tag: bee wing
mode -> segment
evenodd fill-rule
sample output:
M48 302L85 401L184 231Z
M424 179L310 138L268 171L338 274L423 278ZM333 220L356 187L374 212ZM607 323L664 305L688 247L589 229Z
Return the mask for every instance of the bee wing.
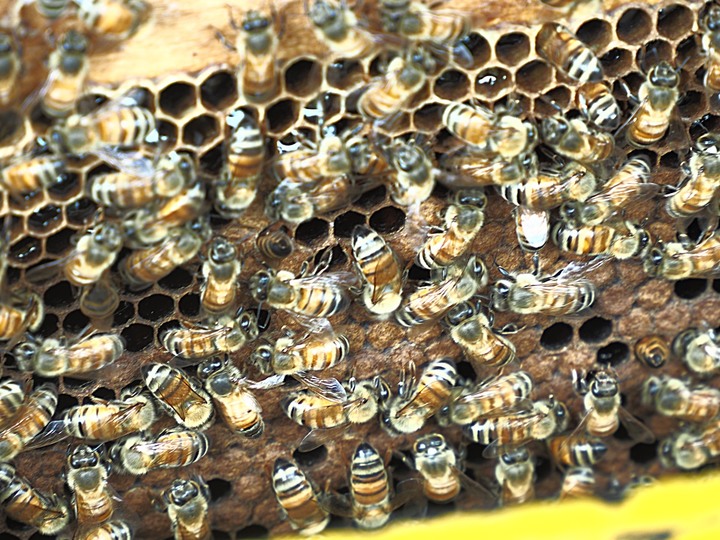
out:
M269 389L276 388L283 385L285 381L285 375L274 375L267 377L261 381L255 381L249 382L248 387L252 389L258 389L265 390Z
M99 158L121 171L135 176L144 177L151 177L156 173L155 162L148 158L140 151L122 151L111 148L101 148L93 151Z
M33 438L23 449L27 451L34 449L41 448L55 444L69 438L69 436L64 430L65 424L65 420L51 420L40 433Z
M357 287L359 284L357 275L353 272L341 271L333 271L315 275L295 278L289 281L291 286L306 286L310 285L338 287L345 289L352 287Z
M632 439L642 443L649 444L653 443L656 439L654 433L641 421L621 406L618 411L619 420L621 421Z
M309 452L318 448L330 442L336 442L340 439L343 439L347 432L348 424L343 424L331 428L321 429L315 429L306 434L299 444L298 448L300 452Z
M25 274L25 278L29 283L36 284L41 284L46 282L47 280L56 276L62 272L65 265L70 258L70 255L58 259L42 263L27 270Z
M341 403L347 401L347 394L345 389L341 383L335 378L326 379L322 379L316 376L306 372L298 372L292 375L302 384L310 390L329 400Z
M349 496L344 496L337 493L328 493L324 492L318 495L318 500L320 506L330 513L341 517L350 518L354 518L356 513L353 506L352 501Z
M492 500L497 500L499 497L499 493L494 489L490 487L483 482L472 479L464 472L456 467L452 467L458 476L461 484L464 489L475 495Z
M426 504L423 496L422 485L422 481L418 478L409 478L399 482L394 495L391 501L391 512L396 510L401 507L408 505L412 507L407 509L410 515L417 515L425 509Z
M177 416L183 420L186 420L186 409L190 402L190 400L184 399L179 403L175 403L168 401L165 402L179 415ZM197 393L190 383L185 377L178 378L180 382L186 389L186 391L196 399L204 403L208 402L207 401L206 397ZM183 395L185 392L179 392L179 395Z
M599 256L587 261L578 262L572 261L565 266L548 280L541 282L540 285L547 283L567 281L577 281L581 278L589 275L606 264L611 259ZM546 290L541 288L540 290Z
M613 205L613 214L617 214L622 209L653 198L660 190L660 185L653 183L632 184L624 183L612 187L593 196L588 199L585 204L610 203Z

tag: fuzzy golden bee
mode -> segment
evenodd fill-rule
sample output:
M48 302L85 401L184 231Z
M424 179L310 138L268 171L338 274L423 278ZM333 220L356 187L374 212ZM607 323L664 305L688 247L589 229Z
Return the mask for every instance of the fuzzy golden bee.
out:
M65 161L62 157L48 155L28 158L24 157L8 165L0 171L0 184L11 196L16 197L25 193L37 191L51 186L57 182L65 167Z
M26 479L16 474L15 468L10 463L0 463L0 502L7 517L35 528L43 535L56 535L69 525L71 518L70 509L66 501L56 494L48 495L32 487Z
M140 0L80 0L76 2L78 7L77 16L89 31L105 38L121 40L126 39L135 32L145 16L149 6Z
M407 140L397 139L384 148L386 159L393 171L387 176L385 181L393 201L402 206L411 206L418 205L429 198L435 185L435 181L437 174L429 152L414 140Z
M265 261L271 263L276 263L290 256L295 251L295 245L289 230L286 226L282 225L271 226L258 233L256 240L256 246L258 251Z
M37 294L24 291L18 291L5 295L0 300L0 340L9 340L17 338L21 336L28 330L35 331L40 327L44 319L45 314L43 301Z
M242 265L236 246L223 236L217 236L209 243L207 260L203 264L201 272L205 281L201 287L200 298L202 308L207 314L216 315L224 313L233 309L236 301L239 275L242 269Z
M311 536L323 532L330 519L329 513L320 503L315 490L305 475L295 463L279 457L274 464L272 474L272 487L278 502L293 529L298 531L302 536Z
M698 138L695 144L695 148L686 166L687 177L667 201L666 207L668 214L676 218L684 218L701 212L716 199L720 188L720 133L706 133Z
M21 59L12 35L9 32L3 31L0 34L0 104L5 104L9 101L15 90L15 86L21 69Z
M652 368L658 368L663 366L671 357L673 353L668 342L664 337L657 335L648 335L638 340L634 347L635 356L645 364Z
M25 401L26 395L26 389L25 385L13 379L5 379L0 384L0 428L4 427L13 419L15 415L20 409Z
M398 258L392 249L378 233L364 225L358 225L353 229L351 245L354 262L363 282L361 297L363 303L368 310L377 315L388 315L396 310L402 301L402 290L404 279L404 274Z
M242 59L238 69L238 91L248 102L263 102L269 99L277 92L279 72L277 68L277 61L278 33L272 18L256 10L248 10L240 26L231 15L230 20L231 27L238 33L235 49Z
M720 235L716 230L713 234L701 240L698 244L692 245L685 242L672 242L664 243L658 242L649 252L642 263L647 274L653 277L661 277L673 281L682 279L717 275L720 271Z
M449 417L452 422L459 425L465 425L484 417L496 416L504 412L516 410L525 405L528 401L533 388L533 382L531 377L527 372L517 371L506 375L497 377L486 382L480 383L474 388L464 389L453 399L449 406Z
M416 262L420 267L428 269L447 266L453 263L469 249L484 223L484 215L483 208L466 205L449 205L444 212L444 221L442 231L435 234L430 235L421 248L416 257Z
M462 476L455 451L448 444L442 434L436 433L420 436L414 443L412 462L415 469L419 472L423 479L423 494L431 501L442 504L452 502L460 492L462 487L461 480Z
M407 368L403 370L402 378L398 386L398 395L393 397L381 404L384 410L383 415L383 426L391 432L410 433L420 430L426 421L447 405L452 397L453 388L457 382L458 376L455 364L451 359L441 358L432 361L425 366L419 380L415 374L415 364L411 362Z
M700 23L700 26L703 31L702 40L702 47L706 57L705 66L706 70L703 82L705 86L714 92L720 91L720 7L716 5L710 5Z
M538 54L552 64L559 72L580 84L600 81L603 77L603 71L601 63L593 51L584 44L567 28L559 24L547 22L542 26L536 38L536 47Z
M613 156L615 149L615 140L613 135L605 132L594 130L581 119L577 118L570 120L559 114L543 119L540 128L540 133L544 142L559 154L568 158L584 164L590 164L607 160Z
M461 149L441 157L440 163L444 169L443 174L437 176L438 181L450 189L477 188L483 186L510 184L518 184L526 179L535 177L539 173L537 155L533 152L519 155L511 159L505 159L500 156L490 156L472 149Z
M205 429L213 421L215 412L211 398L195 379L191 378L182 371L166 364L150 363L144 365L141 369L141 373L146 386L157 400L163 410L169 414L179 424L189 429Z
M169 488L163 492L163 499L167 506L167 510L175 540L210 540L212 536L210 521L208 513L210 501L210 494L208 486L198 476L191 480L181 479L175 479Z
M495 477L501 488L501 500L504 505L520 504L534 498L535 465L532 456L525 446L503 452L498 458L498 462L495 468Z
M95 525L105 522L111 518L115 508L115 499L108 482L108 470L102 461L99 452L86 445L80 445L73 449L67 457L66 478L67 484L73 494L72 502L79 527Z
M643 385L643 400L645 404L651 404L661 415L675 417L685 421L700 423L709 422L720 414L720 390L709 387L698 386L692 387L682 380L667 376L650 376Z
M586 83L577 90L576 101L579 109L590 123L599 129L606 131L613 131L619 127L622 114L622 112L613 94L610 84L604 81Z
M132 540L133 536L133 530L128 522L120 519L112 519L112 520L80 532L78 540Z
M116 442L110 449L109 456L114 466L129 474L138 475L143 475L152 470L168 468L184 467L193 464L205 456L209 448L209 442L206 436L198 431L177 428L164 431L154 436L145 434L133 435Z
M592 467L607 455L608 447L602 440L596 437L590 437L583 435L571 435L573 434L554 437L547 442L550 453L555 463L564 467Z
M308 9L306 6L307 15L312 23L318 39L326 44L334 56L346 59L353 59L367 56L376 47L376 41L372 34L360 26L355 15L344 2L336 2L336 0L314 0Z
M342 175L350 173L352 169L352 157L344 137L325 132L317 143L305 138L299 138L301 147L279 155L273 162L273 169L276 176L279 180L289 180L291 184L296 184L303 187L311 186L320 182L330 180Z
M10 461L24 450L27 445L48 426L55 412L57 405L57 387L50 383L44 383L36 388L28 395L11 420L0 431L0 461L5 462Z
M673 112L680 95L679 87L680 81L679 73L667 62L661 61L650 69L647 75L647 79L640 87L638 94L639 105L628 125L626 134L628 142L634 146L643 147L651 145L661 140L670 127Z
M50 55L48 62L48 77L40 92L42 110L51 117L66 117L70 115L85 86L89 70L88 49L87 37L72 28L58 39L57 47Z
M688 328L677 335L672 343L672 352L694 373L700 376L711 376L720 370L720 338L715 330L710 328L703 329L697 328Z
M661 463L666 467L676 467L686 470L696 469L715 459L720 456L720 420L716 419L710 423L700 427L685 427L661 442L658 453Z
M650 235L646 230L629 221L624 222L622 229L615 226L604 224L578 226L573 223L561 221L554 226L552 232L553 242L563 251L580 255L593 256L601 255L606 256L611 256L619 260L629 259L634 257L643 258L648 253L652 246Z
M589 467L572 467L565 472L560 490L560 500L572 498L587 497L593 496L596 491L596 476L594 470Z

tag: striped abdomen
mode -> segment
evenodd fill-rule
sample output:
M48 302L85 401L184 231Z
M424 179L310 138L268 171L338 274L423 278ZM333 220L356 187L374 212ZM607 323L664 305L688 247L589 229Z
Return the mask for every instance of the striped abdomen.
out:
M390 516L389 510L390 494L388 475L381 457L373 447L366 443L362 443L357 449L353 458L350 470L350 487L355 508L355 522L362 528L376 528L385 524Z
M102 111L95 116L93 124L98 144L122 147L135 147L141 145L149 134L155 129L155 118L149 110L136 106L129 106Z
M248 100L261 101L266 99L275 93L277 86L277 81L276 58L273 46L270 50L259 54L253 53L250 49L246 49L246 54L244 68L242 76L242 91L244 95Z
M42 156L27 160L4 168L0 174L0 178L5 189L13 195L37 190L54 184L64 169L64 162L60 158L49 156Z
M54 385L46 383L34 390L17 412L13 420L0 434L0 461L9 461L22 451L27 444L46 427L52 418L57 405L57 391Z
M329 521L329 516L326 510L320 506L311 485L305 476L295 464L283 459L278 459L275 463L272 479L274 491L279 504L281 505L294 529L299 530L305 535L317 534L323 530Z
M113 520L89 530L81 536L81 540L133 540L132 530L127 523L121 520Z
M720 185L720 176L713 177L703 170L699 170L696 175L692 177L674 193L668 201L667 208L669 214L674 217L684 217L695 214L703 210L713 199Z
M599 225L583 227L576 229L565 223L558 223L553 232L553 239L555 243L561 250L582 255L593 255L604 254L609 252L617 235L616 229L603 225Z
M64 429L70 436L82 439L104 441L116 439L128 434L148 428L155 414L144 414L143 408L152 406L144 402L126 403L119 401L112 401L104 404L94 404L80 405L67 410L63 416Z
M474 146L486 146L490 132L492 126L492 114L489 110L478 107L473 107L460 103L454 103L446 106L443 116L443 122L447 129L456 136Z
M329 284L323 285L308 283L303 283L293 287L293 300L287 308L298 313L311 317L329 317L343 311L349 307L351 302L351 298L347 292L339 286Z
M347 404L329 400L321 396L308 392L299 392L290 396L281 402L282 407L288 417L297 423L313 429L323 429L330 428L346 424L348 420L346 412L347 408Z
M78 523L82 525L97 524L105 522L112 516L114 509L114 501L109 490L108 491L106 482L101 482L96 489L86 491L82 489L77 489L74 494L75 507Z

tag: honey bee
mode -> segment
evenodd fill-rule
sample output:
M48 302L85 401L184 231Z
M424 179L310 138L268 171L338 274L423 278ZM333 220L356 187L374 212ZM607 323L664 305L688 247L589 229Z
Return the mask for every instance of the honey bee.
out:
M513 210L516 234L520 247L527 252L535 252L541 249L546 244L550 234L550 212L547 210L536 210L517 205Z
M115 499L108 483L108 470L102 461L99 452L86 445L80 445L70 452L67 458L66 481L73 494L72 504L74 508L77 521L80 526L95 525L105 522L111 518L115 507Z
M10 293L7 297L0 300L0 340L12 340L23 335L26 330L35 331L39 329L44 319L44 306L41 298L34 293L24 291Z
M133 475L143 475L153 470L188 466L198 461L207 454L209 443L207 437L201 432L177 428L164 431L154 436L144 434L130 436L116 443L111 447L109 455L114 465L123 471Z
M335 438L340 430L345 430L349 424L360 424L370 421L378 411L379 400L388 396L389 390L379 377L359 382L353 377L344 385L348 397L342 402L335 401L313 391L305 389L290 393L281 402L282 409L289 418L299 424L312 429L299 444L300 451L310 451Z
M702 48L707 56L705 63L706 71L703 82L705 86L715 92L720 91L720 7L714 5L710 5L705 15L700 22L700 26L703 31L702 42Z
M60 422L65 433L72 437L89 441L111 441L139 431L144 431L150 428L157 418L155 407L149 396L138 388L123 389L120 399L108 401L79 405L66 410L63 414Z
M551 439L547 443L551 455L556 464L569 467L591 467L603 459L607 452L607 446L601 439L594 437L589 437L582 435L562 435Z
M385 149L387 160L393 170L386 178L387 183L391 197L395 203L404 206L418 205L429 198L435 185L437 173L430 156L415 140L405 141L401 139L396 139Z
M96 334L70 344L64 339L48 338L42 341L34 340L27 341L17 346L14 351L18 368L23 371L31 371L42 377L55 377L63 375L74 375L96 371L116 361L122 354L124 350L124 340L117 334Z
M171 485L163 494L163 500L165 501L175 540L210 540L212 535L208 513L210 497L209 489L200 477L191 480L181 479L175 479Z
M80 535L79 540L132 540L133 536L133 531L129 524L126 521L115 519L89 529Z
M487 154L479 153L475 150L465 149L442 156L440 162L443 167L443 174L437 176L437 180L450 189L476 188L481 186L511 184L521 183L527 179L536 177L538 173L538 164L537 155L533 152L519 155L511 159L505 159L500 156L491 156Z
M26 479L17 475L14 467L8 463L0 463L0 500L6 516L18 522L37 528L41 535L55 535L67 527L71 518L70 510L67 502L56 494L47 495L32 487Z
M0 104L7 104L15 90L17 80L20 72L21 64L21 59L14 40L11 34L6 31L0 31Z
M423 493L427 499L433 502L443 504L448 503L456 498L465 482L466 476L459 470L458 458L454 450L446 441L442 434L432 433L418 437L413 446L413 466L421 475L423 479Z
M539 55L555 67L559 72L582 85L589 82L597 82L603 79L603 72L601 63L593 51L584 44L567 28L559 24L547 22L542 26L536 38L536 49Z
M280 458L275 461L272 474L272 485L277 500L284 513L287 517L293 529L298 531L302 536L310 536L321 533L327 525L330 519L329 513L319 501L316 493L311 483L294 462Z
M389 475L382 458L370 444L364 442L357 447L353 456L350 467L349 484L352 506L351 511L354 523L361 529L375 529L381 527L387 523L393 510L399 506L397 498L393 499Z
M487 446L483 453L484 457L495 457L498 452L498 448L513 447L522 445L533 440L544 440L566 429L569 419L569 412L564 404L551 397L533 403L531 408L508 413L504 415L494 416L476 421L463 428L465 435L473 441Z
M6 426L15 416L22 406L25 401L26 394L25 385L12 379L6 379L0 383L0 428Z
M535 490L534 491L535 469L533 458L526 447L520 447L503 452L498 458L498 462L495 468L495 477L501 488L502 503L506 505L523 503L534 498Z
M474 150L495 155L507 160L511 160L532 150L537 138L537 131L534 125L513 115L494 112L478 104L473 106L460 103L450 103L444 110L442 120L445 127L454 135L472 146Z
M720 370L720 341L715 330L711 329L704 330L697 328L690 328L677 335L672 344L672 349L675 355L682 359L683 363L694 373L701 376L710 376Z
M11 196L16 197L26 193L50 187L56 182L65 169L65 161L57 156L40 156L27 159L24 157L4 168L0 174L0 182L2 186Z
M571 222L561 221L554 226L552 232L553 242L563 251L582 255L597 256L595 255L611 256L619 260L628 259L634 257L644 258L652 246L650 235L646 230L628 221L624 222L625 233L616 227L608 224L586 225L578 226Z
M0 432L0 462L10 461L20 453L24 451L26 446L39 434L43 431L51 420L57 406L57 388L52 383L44 383L32 391L27 397L16 413Z
M675 107L680 95L679 91L680 77L677 71L667 62L661 61L650 69L647 76L647 80L640 86L638 93L639 105L628 124L626 136L629 143L635 146L644 147L659 142L668 130Z
M529 374L523 371L517 371L504 376L500 376L479 384L475 388L463 391L449 404L449 415L452 422L459 425L467 425L482 417L497 416L500 412L516 410L528 402L533 386L533 381Z
M599 129L606 131L614 131L619 127L622 112L613 94L609 83L602 81L586 83L578 89L576 100L579 109L588 121Z
M209 228L205 222L197 222L188 227L177 228L170 231L167 237L162 243L146 248L134 251L121 261L119 268L120 274L131 290L143 290L169 274L178 267L190 261L196 256L209 234Z
M243 60L238 69L238 91L248 102L264 102L271 98L277 91L278 87L277 51L278 43L278 36L271 18L255 10L249 10L245 15L242 25L238 26L231 13L230 23L233 29L239 33L235 49Z
M469 249L484 223L484 215L483 208L466 205L450 205L445 210L443 227L442 232L430 235L421 248L416 257L416 263L423 268L430 269L451 265Z
M701 277L715 275L720 272L720 234L715 232L696 245L690 246L682 242L660 243L652 248L644 260L643 267L647 274L653 277L662 277L669 280L677 280L695 277Z
M596 480L594 470L589 467L572 467L565 472L560 492L560 499L563 500L569 498L588 497L595 495L596 485Z
M491 295L493 309L500 311L511 311L518 314L542 313L549 315L566 315L580 312L592 306L596 296L596 288L591 281L579 278L575 275L582 267L571 264L564 269L552 276L540 276L539 257L534 256L533 260L535 267L532 273L511 274L504 269L498 268L507 279L498 280L495 284Z
M535 176L530 177L521 182L504 184L497 187L498 193L507 201L514 205L536 210L550 210L559 206L564 202L572 200L579 201L585 201L594 193L597 183L595 175L588 169L579 163L569 162L560 172L542 172Z
M605 222L625 208L631 203L652 197L658 192L659 186L648 182L651 170L649 159L644 156L638 155L632 157L604 184L599 192L591 196L581 203L573 202L564 203L560 213L566 218L591 227Z
M82 155L90 153L102 154L104 159L108 150L119 149L130 149L140 147L152 133L156 133L156 122L153 113L144 107L121 103L112 103L86 115L72 114L64 124L51 129L50 134L50 144L60 152L66 152L76 155ZM121 162L119 168L125 168Z
M207 313L213 315L220 314L232 309L235 304L237 293L238 278L242 268L242 264L238 257L237 248L226 237L219 236L212 239L208 251L208 257L202 266L202 275L205 280L201 288L200 299L203 310Z
M468 303L462 303L451 310L445 318L450 328L450 335L453 340L464 352L467 359L476 366L501 367L514 361L516 357L515 345L497 331L492 331L493 321L493 315L487 316L477 308Z
M399 309L395 312L396 318L402 326L409 327L420 325L441 318L457 305L468 300L480 289L486 287L488 280L488 274L486 266L479 257L471 256L464 268L450 267L443 273L446 277L441 281L419 288L405 297Z
M650 335L642 338L636 342L634 349L636 357L647 365L652 368L658 368L663 366L672 354L670 347L667 342L662 336L656 335Z
M715 418L720 412L720 391L714 388L701 386L691 387L682 380L666 376L650 376L643 385L643 403L652 405L661 415L680 418L685 421L700 423L708 422Z
M707 133L698 138L695 144L695 149L690 158L687 168L688 176L668 200L666 205L667 211L672 217L679 218L687 217L700 212L716 199L720 185L720 133Z
M377 315L388 315L396 310L402 301L402 290L404 278L399 259L392 249L378 233L365 225L358 225L353 229L351 246L355 265L363 282L361 297L363 303L368 310Z
M147 11L148 6L140 0L77 0L78 11L77 15L87 29L106 38L122 40L127 38L135 32Z
M661 463L666 467L676 467L686 470L697 469L720 455L720 420L715 420L701 427L685 428L661 442L658 453Z
M575 431L579 433L584 428L590 435L600 437L608 437L616 432L621 421L631 438L647 444L654 442L655 438L652 432L641 422L622 407L619 384L616 377L605 371L601 370L584 377L578 378L577 372L573 372L577 388L583 397L583 403L585 414Z
M403 369L402 378L398 386L398 395L392 398L384 404L383 425L392 433L410 433L420 430L428 419L439 412L450 401L458 376L455 364L451 359L442 358L434 360L426 365L419 379L415 375L415 365L412 361L409 365L409 370Z
M615 148L614 135L592 129L581 119L577 118L570 120L566 119L562 114L557 115L543 119L540 129L543 141L560 155L584 164L590 164L606 160L613 155Z
M189 429L202 429L208 426L213 421L215 412L210 397L195 380L191 378L182 371L166 364L151 363L144 365L141 369L142 376L146 386L159 402L162 408L179 424Z
M428 59L424 57L422 51L416 51L404 57L398 56L392 59L385 74L370 82L366 90L360 97L357 104L358 111L365 117L373 121L381 121L393 118L406 106L427 81Z
M283 225L277 226L270 226L259 233L256 239L256 246L262 257L266 260L273 262L281 261L292 254L295 246L289 229Z
M213 399L219 413L229 428L249 438L258 438L264 432L264 422L261 415L262 409L250 389L262 387L262 383L253 383L247 380L242 374L227 358L223 360L214 358L205 361L198 369L198 376L204 380L204 386L208 393Z
M266 302L273 308L286 310L301 316L313 318L326 318L344 311L350 306L352 298L347 287L356 285L357 280L354 274L347 272L335 272L323 273L329 263L329 259L325 258L312 272L308 272L309 265L304 265L298 277L288 271L261 270L251 277L249 283L251 295L258 302Z
M263 134L256 120L250 115L241 110L237 110L227 116L227 122L232 128L228 142L225 166L218 181L214 184L215 190L215 207L219 214L226 218L237 218L255 201L257 186L262 174L266 157L266 149Z
M55 49L50 55L48 62L48 77L40 92L42 109L49 116L59 118L68 116L72 111L84 87L89 70L88 47L88 42L86 37L72 28L60 38Z
M331 181L338 177L352 172L352 157L345 138L328 132L324 133L318 144L303 137L298 137L303 146L294 150L283 153L274 160L273 167L276 177L280 180L287 180L290 185L297 185L304 189L325 181Z
M195 167L191 157L186 154L179 154L174 151L160 158L155 169L152 174L142 175L122 171L100 175L93 178L90 191L91 198L98 203L108 207L125 209L146 207L159 199L174 197L180 193L194 178Z
M155 207L138 209L128 214L124 220L124 225L126 241L130 246L142 248L156 244L167 238L171 230L185 225L198 218L204 205L206 196L205 187L202 182L198 182L169 199L156 203Z
M308 9L306 3L306 12L314 27L315 33L320 41L325 43L335 56L348 59L353 59L368 56L375 47L375 40L369 32L361 28L355 15L344 2L337 3L333 0L315 0Z

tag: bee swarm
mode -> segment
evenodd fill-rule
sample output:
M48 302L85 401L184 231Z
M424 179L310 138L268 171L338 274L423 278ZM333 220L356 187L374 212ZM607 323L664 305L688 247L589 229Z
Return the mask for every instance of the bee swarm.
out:
M263 120L268 149L278 141L291 142L295 131L318 134L317 122L302 113L320 94L327 94L324 124L362 120L356 110L357 94L384 69L383 44L370 56L338 63L315 36L300 1L274 4L284 25L279 47L280 89L269 102L247 105L238 94L235 68L239 58L215 36L218 30L232 43L235 37L224 0L204 3L152 1L150 16L128 40L115 44L91 43L89 91L77 108L91 107L96 100L132 94L154 114L168 148L193 155L202 180L210 182L220 173L227 130L225 115L241 106ZM705 2L629 2L605 0L603 16L564 18L563 12L533 0L509 3L497 0L479 4L462 1L444 3L442 9L473 7L469 46L474 66L470 69L442 62L392 126L390 135L427 134L439 154L452 152L460 143L442 127L442 112L446 103L479 100L491 109L511 96L519 97L524 119L540 119L575 108L576 85L536 54L535 39L542 23L561 21L600 57L607 82L624 82L634 94L645 79L645 66L664 59L679 69L681 98L676 106L691 142L707 131L720 130L718 96L703 87L704 60L699 21ZM608 455L595 466L600 494L608 494L640 477L668 474L657 458L658 443L678 429L680 421L657 414L641 401L642 385L650 374L689 375L678 357L653 370L634 356L633 347L643 337L654 333L670 341L685 327L720 327L720 279L688 279L675 282L648 277L638 259L607 262L587 276L599 290L594 306L578 315L557 317L496 312L495 329L514 322L520 330L509 338L517 349L517 362L504 368L504 375L521 366L534 380L533 400L552 396L568 405L573 428L583 415L582 399L573 388L571 371L588 372L603 364L616 370L625 408L644 422L655 435L656 443L637 443L622 428L606 440ZM266 431L254 440L232 433L219 417L206 433L211 444L207 455L189 468L157 470L142 476L112 473L109 481L130 511L139 515L137 538L170 537L168 514L153 507L174 478L200 475L210 487L210 520L215 538L235 538L289 532L271 488L270 473L276 458L294 458L304 473L320 487L341 490L347 486L348 466L357 445L366 440L381 453L410 450L418 435L440 430L454 447L469 443L458 426L439 427L432 417L420 432L392 437L375 421L350 427L350 436L304 454L295 450L308 430L287 419L280 406L285 388L254 391L262 407ZM71 252L73 236L86 232L99 212L87 189L92 178L110 169L95 156L70 160L62 180L51 188L20 198L3 197L2 214L12 216L6 288L30 287L44 298L45 318L37 333L44 338L76 335L91 322L79 309L77 292L59 274L40 286L25 283L25 269ZM120 299L110 327L125 339L126 350L109 377L89 382L71 377L58 377L59 403L55 415L90 398L116 399L124 387L139 381L142 365L172 360L158 339L163 330L183 321L202 322L199 295L202 262L198 256L144 291L129 291L112 267ZM297 275L302 262L332 248L330 271L351 270L350 239L355 225L366 224L381 234L403 262L411 265L419 246L417 223L442 224L436 214L446 206L450 193L440 184L415 215L395 203L383 186L374 188L346 207L290 227L296 250L278 266ZM330 319L336 332L348 337L349 357L320 376L363 380L382 374L395 394L403 367L415 361L419 374L430 359L453 358L462 377L481 381L494 371L476 373L440 323L405 329L394 320L376 321L357 300L348 311ZM4 164L48 130L51 120L36 111L26 116L24 100L41 85L47 72L48 37L32 19L18 37L24 66L15 97L0 110L0 163ZM532 270L532 257L518 247L511 207L489 188L485 222L471 249L488 265L491 283L502 278L495 263L513 273ZM213 234L222 234L237 246L243 260L238 303L250 310L258 308L247 287L250 277L266 267L255 248L255 235L269 224L263 203L277 182L268 175L261 183L255 201L239 219L227 220L211 212ZM66 489L60 474L65 466L67 440L53 446L20 453L13 462L19 474L43 492L63 494ZM652 157L652 183L677 186L691 146L675 146L665 138L645 152ZM674 241L676 226L660 196L629 208L625 218L643 224L654 240ZM542 443L531 443L536 473L535 493L538 498L556 497L563 479ZM496 460L483 458L481 446L471 442L466 451L471 475L493 483ZM549 275L582 258L562 253L551 241L539 252L543 273ZM430 505L430 513L489 507L491 503L464 492L451 505ZM270 324L259 339L273 341L288 321L272 309ZM263 376L246 361L257 341L231 356L256 381ZM5 356L5 375L33 380L36 386L47 380L20 373L10 351ZM361 3L358 18L379 29L374 0ZM2 530L17 538L31 538L35 531L9 519ZM415 475L395 457L391 463L397 480ZM153 432L175 425L170 416L160 415ZM406 292L428 276L413 269ZM620 102L626 120L636 106L626 98ZM619 141L621 163L632 148ZM55 33L69 23L62 18L52 23ZM236 4L233 15L240 20L246 7ZM12 7L0 0L0 13L10 13ZM718 377L701 382L717 388Z

